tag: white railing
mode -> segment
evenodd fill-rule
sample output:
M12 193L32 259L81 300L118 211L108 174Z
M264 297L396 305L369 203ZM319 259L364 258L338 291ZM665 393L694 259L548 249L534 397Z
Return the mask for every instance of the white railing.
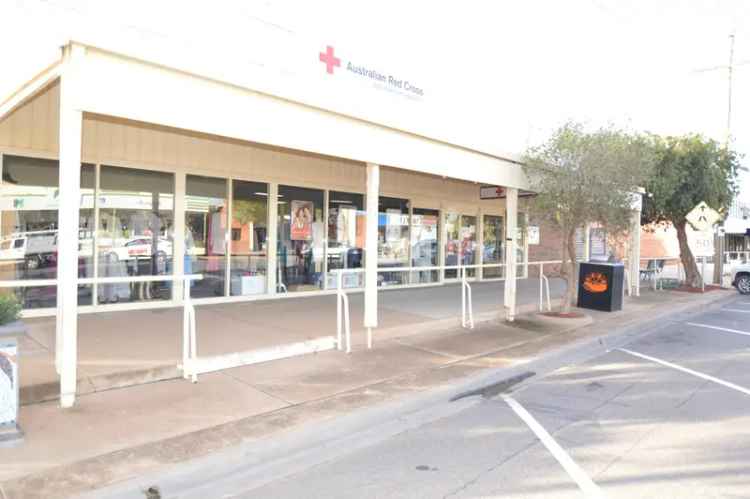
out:
M641 263L646 262L646 266L639 269L639 280L646 280L650 281L652 289L655 291L664 289L663 284L664 279L672 278L679 282L684 282L686 275L680 256L666 256L662 257L651 257L638 259ZM703 256L695 256L696 263L699 267L699 272L701 276L701 290L705 293L706 276L708 260L713 257ZM653 266L649 266L649 262L664 262L661 267ZM674 272L666 276L667 267L673 268ZM641 275L645 275L645 279L641 279Z
M461 286L461 326L470 330L475 327L473 308L472 282L480 282L484 280L478 273L478 269L503 268L507 266L503 264L442 265L434 266L382 267L377 269L377 274L384 273L443 272L450 271L455 271ZM366 271L362 267L352 269L334 269L330 270L336 275L336 293L337 297L336 318L337 329L336 342L338 350L346 350L347 354L351 352L351 330L348 295L347 290L343 285L345 274L361 274ZM549 279L544 273L544 265L555 264L562 264L560 260L531 262L519 262L515 265L526 267L539 265L539 311L543 311L546 303L547 312L552 310ZM367 347L372 348L371 329L368 328ZM362 287L351 287L349 291L361 291ZM468 270L474 270L475 274L472 278L468 274ZM517 275L516 280L525 278ZM498 279L504 280L505 276Z
M197 371L193 367L197 359L197 337L195 313L195 309L191 299L191 292L192 282L204 279L202 274L188 274L184 275L163 275L116 277L78 278L78 285L103 284L113 284L159 282L182 282L183 294L183 325L182 364L178 367L182 369L184 379L190 377L193 382L197 382Z
M202 274L188 274L186 275L161 275L117 277L77 278L77 285L110 284L123 284L157 282L183 282L183 362L181 366L183 373L183 377L188 378L190 361L197 357L196 344L196 331L195 310L190 297L190 283L204 278ZM0 280L0 288L20 288L58 286L58 279L31 279L27 280ZM56 334L55 363L59 371L59 361L61 336ZM193 382L197 381L196 373L192 372L192 378Z

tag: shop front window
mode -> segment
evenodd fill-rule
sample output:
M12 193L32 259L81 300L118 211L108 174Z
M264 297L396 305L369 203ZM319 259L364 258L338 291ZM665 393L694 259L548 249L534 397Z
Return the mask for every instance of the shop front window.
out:
M288 186L279 186L278 195L278 250L277 261L281 291L293 292L318 290L323 288L324 264L324 240L325 236L324 213L324 192L320 190Z
M97 239L98 276L103 278L162 275L173 274L174 178L172 174L147 170L102 166L100 173L100 191L97 197L99 209L99 223ZM151 300L171 300L172 283L168 281L106 284L98 284L98 302L102 304Z
M268 185L264 183L234 180L232 184L231 216L230 261L230 294L234 296L255 295L267 293L267 258L268 252L267 243L268 221Z
M337 285L335 269L360 269L364 266L365 226L366 214L364 210L364 195L357 194L329 191L327 248L328 278L328 289L335 289ZM364 286L364 273L344 273L342 280L343 288L356 288Z
M483 243L482 254L483 264L504 264L504 232L503 217L490 215L485 215L483 221ZM504 271L503 267L483 267L482 278L499 278L504 276Z
M409 226L409 200L385 197L379 197L378 237L378 268L392 268L405 267L409 265L409 249L410 245ZM408 272L398 271L380 271L378 275L378 285L399 285L408 283Z
M527 276L526 250L527 234L526 213L518 213L519 226L516 235L516 260L518 265L517 268L517 276Z
M434 267L438 265L439 242L439 210L415 208L412 215L411 224L411 267ZM412 273L411 282L415 284L433 283L439 281L439 272L435 270L417 271Z
M185 222L185 241L184 274L202 274L204 279L191 283L191 295L195 297L212 297L225 295L227 252L227 179L188 175L186 179Z
M57 275L56 252L58 221L58 162L11 156L4 156L2 174L0 228L0 279L8 280L55 279ZM15 294L25 308L55 307L56 301L56 287L28 287L0 291Z
M476 239L477 233L477 217L462 215L461 220L460 239L461 237L461 266L468 266L477 264L477 243ZM476 274L476 268L466 269L466 277L474 277Z
M476 227L477 217L473 216L461 215L453 213L448 213L445 218L447 238L445 248L445 266L461 266L474 265L476 262L477 245L476 240ZM445 269L445 277L451 279L459 277L458 269ZM476 269L466 269L466 277L473 277L476 273Z

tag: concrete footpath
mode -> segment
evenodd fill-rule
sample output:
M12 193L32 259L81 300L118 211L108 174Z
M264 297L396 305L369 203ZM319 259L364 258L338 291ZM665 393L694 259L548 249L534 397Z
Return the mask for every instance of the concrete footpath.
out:
M587 311L588 317L581 319L554 319L535 314L521 316L513 325L494 320L479 323L473 331L451 328L378 341L371 352L360 347L350 355L332 351L233 369L201 376L197 385L179 379L93 393L80 397L78 407L63 412L54 401L23 406L20 420L27 437L20 447L0 449L0 496L5 499L67 497L145 474L168 470L170 466L242 444L274 439L291 430L388 403L405 401L429 390L455 385L484 373L501 371L607 336L662 323L674 315L698 311L734 296L735 291L715 291L704 294L672 292L644 292L642 297L626 299L625 310L611 314Z

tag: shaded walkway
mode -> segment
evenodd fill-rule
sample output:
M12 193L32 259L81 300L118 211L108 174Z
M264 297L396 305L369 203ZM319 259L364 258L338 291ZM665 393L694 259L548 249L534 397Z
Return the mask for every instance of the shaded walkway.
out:
M79 394L103 389L177 377L180 373L176 366L181 360L182 308L170 308L135 311L85 314L79 316ZM266 349L336 335L336 298L332 295L322 296L196 306L199 357L243 351ZM374 333L375 341L456 326L460 323L461 304L459 283L436 287L388 290L379 293L379 326ZM54 368L55 318L27 319L30 339L25 340L21 366L22 400L26 403L57 397L58 378ZM473 283L474 314L477 318L493 316L502 312L504 281ZM350 293L352 331L355 346L363 341L363 293ZM528 310L538 305L538 279L518 280L518 308ZM553 278L551 285L553 299L563 295L564 282Z

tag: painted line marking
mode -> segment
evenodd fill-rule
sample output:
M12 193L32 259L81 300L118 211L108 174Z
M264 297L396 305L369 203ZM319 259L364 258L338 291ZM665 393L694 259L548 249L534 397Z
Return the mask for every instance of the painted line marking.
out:
M697 377L704 379L732 389L750 396L750 389L748 389L730 382L723 380L707 374L701 373L685 367L680 366L676 364L643 354L623 348L618 348L617 350L639 358L643 359L690 374Z
M750 313L750 310L735 309L727 308L722 308L721 310L723 311L739 313Z
M750 336L750 332L733 329L716 326L705 324L688 322L685 324L692 326L705 328L717 330L741 335Z
M523 406L514 399L506 395L501 395L502 398L517 415L533 432L536 436L575 482L584 493L587 498L594 499L602 499L605 497L601 489L591 479L572 459L566 452Z

